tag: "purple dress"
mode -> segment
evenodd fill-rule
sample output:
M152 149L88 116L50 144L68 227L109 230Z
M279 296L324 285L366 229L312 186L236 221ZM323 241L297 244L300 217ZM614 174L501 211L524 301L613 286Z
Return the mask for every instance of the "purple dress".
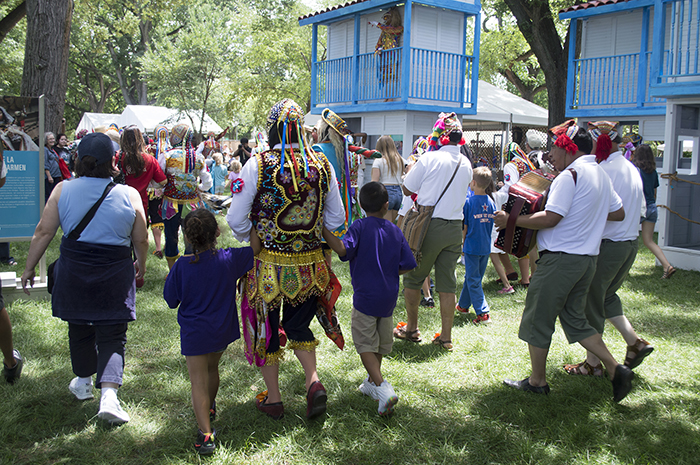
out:
M178 317L181 340L181 353L186 356L202 355L223 350L232 342L240 337L240 331L236 303L236 284L238 279L249 271L253 265L253 250L249 247L211 250L200 253L198 262L193 262L195 256L187 255L179 258L168 275L163 292L164 297L170 308L176 308L179 304Z

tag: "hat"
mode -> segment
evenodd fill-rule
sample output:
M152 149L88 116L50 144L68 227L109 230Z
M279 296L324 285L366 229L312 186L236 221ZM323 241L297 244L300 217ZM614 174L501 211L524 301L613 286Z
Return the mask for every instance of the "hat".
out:
M570 119L561 124L551 128L548 131L553 141L556 141L559 136L566 135L570 139L576 136L580 128L579 127L574 119Z
M346 135L352 133L347 126L346 122L330 109L327 108L322 111L322 118L328 125L334 129L341 135Z
M507 157L509 161L515 158L515 157L519 157L525 160L528 160L528 157L518 144L514 142L510 142L507 147L506 150Z
M291 99L286 98L276 103L272 108L266 122L266 130L269 132L272 127L277 123L290 122L300 123L303 119L304 115L303 111L299 105Z
M457 116L455 112L447 113L444 112L439 114L437 121L434 125L432 133L429 139L429 144L433 149L437 149L438 145L445 145L449 141L445 139L451 132L462 132L462 127L460 119ZM464 145L465 142L463 138L458 145Z
M611 140L615 140L618 135L617 126L619 122L605 121L599 121L595 122L588 122L588 131L592 138L597 141L599 137L603 134L607 134Z
M540 132L533 129L531 129L526 132L526 140L529 147L533 149L538 149L542 148L542 144L543 140L546 136Z
M643 141L643 137L638 134L634 133L628 133L622 137L622 144L623 146L627 144L628 143L632 143L636 149L642 142Z
M170 134L169 142L172 147L178 147L183 145L193 136L193 132L188 125L184 123L181 123L176 125L171 129Z
M102 133L91 133L82 138L78 148L78 156L81 161L86 156L90 156L96 158L96 164L99 165L112 160L115 154L111 139L106 135Z

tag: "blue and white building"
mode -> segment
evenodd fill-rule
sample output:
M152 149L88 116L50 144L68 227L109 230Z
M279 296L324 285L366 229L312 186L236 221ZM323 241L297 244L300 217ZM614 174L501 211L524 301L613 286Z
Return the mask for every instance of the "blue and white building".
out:
M700 154L700 0L600 0L573 6L560 12L559 18L571 20L567 88L567 117L576 117L581 122L600 120L615 120L627 125L638 125L640 134L648 141L664 141L665 150L657 168L660 174L676 174L680 180L660 179L661 186L657 191L657 204L668 207L659 209L659 243L670 262L677 268L700 270L700 226L680 217L700 222L700 186L681 181L700 182L698 168ZM580 47L580 56L575 55Z
M312 27L312 71L311 114L319 114L327 106L344 118L353 132L363 132L369 135L372 147L378 136L386 134L403 143L403 157L409 156L414 139L429 133L439 112L454 112L461 116L475 115L477 110L478 69L481 4L479 0L427 0L399 2L395 0L357 0L339 6L330 8L299 18L299 25ZM381 29L370 25L370 21L382 22L383 15L391 7L398 7L403 21L403 33L398 47L391 51L396 72L392 80L381 79L386 65L381 56L388 51L375 55L375 48Z

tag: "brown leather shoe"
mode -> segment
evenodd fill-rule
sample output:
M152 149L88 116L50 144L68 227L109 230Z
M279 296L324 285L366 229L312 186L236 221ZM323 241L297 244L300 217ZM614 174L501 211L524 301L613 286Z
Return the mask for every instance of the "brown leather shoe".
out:
M266 414L272 418L278 420L282 418L284 414L284 408L282 402L271 403L267 403L267 391L265 391L257 396L255 402L257 409Z
M307 393L307 411L306 416L309 420L325 413L327 406L327 394L322 384L317 380L316 382L312 383Z

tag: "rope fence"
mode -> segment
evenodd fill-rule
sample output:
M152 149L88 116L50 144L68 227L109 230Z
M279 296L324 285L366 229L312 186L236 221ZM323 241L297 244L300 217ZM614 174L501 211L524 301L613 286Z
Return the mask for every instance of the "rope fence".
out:
M665 173L660 175L661 178L671 180L669 181L685 182L691 184L700 186L700 183L679 178L677 172L672 173ZM692 220L683 216L677 212L673 210L667 206L663 205L657 205L657 207L664 208L675 215L684 220L694 224L700 225L700 222Z

